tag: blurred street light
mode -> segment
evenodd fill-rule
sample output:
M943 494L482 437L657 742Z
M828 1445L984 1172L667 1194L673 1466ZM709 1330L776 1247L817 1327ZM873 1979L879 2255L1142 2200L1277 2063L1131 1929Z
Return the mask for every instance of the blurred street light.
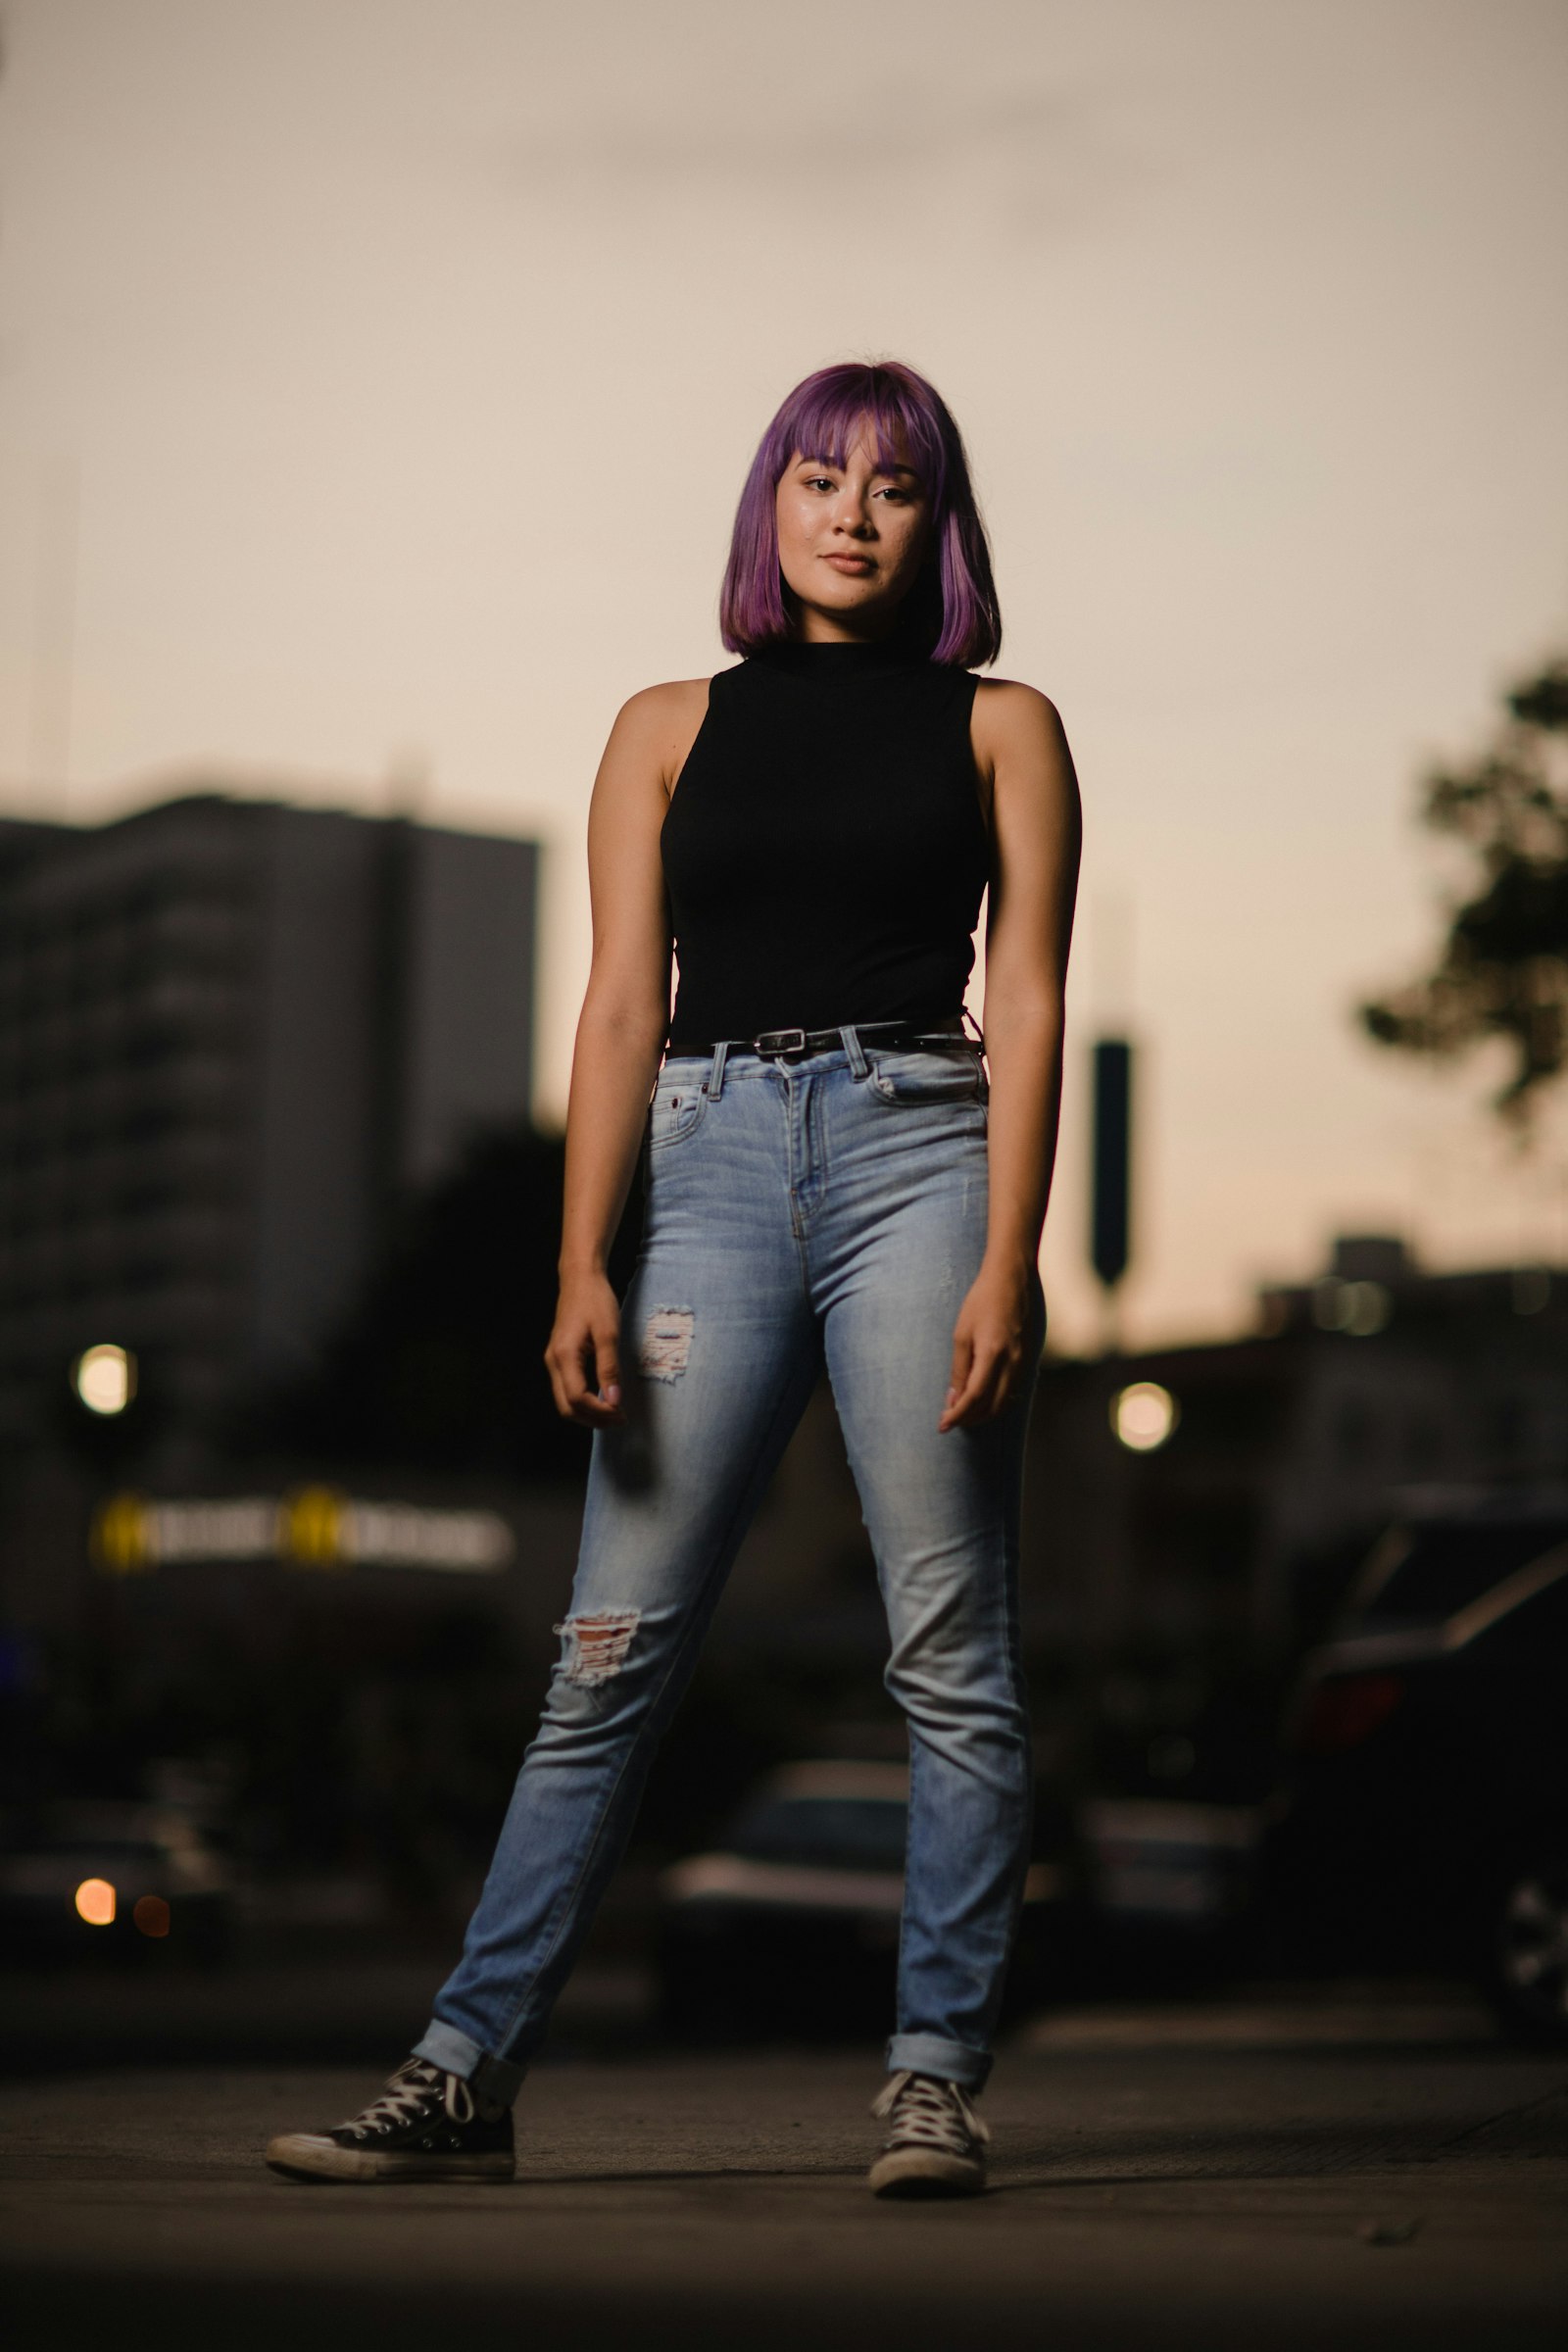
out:
M121 1346L106 1344L88 1348L75 1361L72 1369L72 1382L78 1399L86 1409L97 1415L116 1415L125 1410L135 1394L136 1368L134 1356Z
M1141 1453L1155 1450L1172 1436L1179 1417L1179 1408L1172 1394L1154 1382L1137 1382L1119 1391L1111 1399L1110 1418L1115 1437L1127 1448Z

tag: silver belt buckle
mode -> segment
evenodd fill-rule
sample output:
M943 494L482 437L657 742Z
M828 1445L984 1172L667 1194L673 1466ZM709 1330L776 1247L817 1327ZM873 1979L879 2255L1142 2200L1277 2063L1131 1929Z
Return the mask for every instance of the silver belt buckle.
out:
M764 1054L805 1052L807 1043L807 1032L801 1027L786 1029L777 1029L761 1033L751 1041L755 1051Z

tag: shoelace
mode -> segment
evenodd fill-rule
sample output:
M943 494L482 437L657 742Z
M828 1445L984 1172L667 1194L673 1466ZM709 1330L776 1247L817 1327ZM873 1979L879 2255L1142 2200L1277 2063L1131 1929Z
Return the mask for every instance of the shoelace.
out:
M906 2071L893 2075L870 2110L875 2117L892 2119L887 2146L915 2143L932 2146L961 2158L972 2153L972 2143L985 2144L991 2138L989 2128L976 2112L960 2084Z
M432 2090L444 2080L444 2104L447 2115L460 2126L471 2123L477 2110L468 2084L456 2075L445 2074L428 2062L410 2059L389 2080L385 2092L350 2123L338 2128L356 2132L378 2132L414 2122L427 2103Z

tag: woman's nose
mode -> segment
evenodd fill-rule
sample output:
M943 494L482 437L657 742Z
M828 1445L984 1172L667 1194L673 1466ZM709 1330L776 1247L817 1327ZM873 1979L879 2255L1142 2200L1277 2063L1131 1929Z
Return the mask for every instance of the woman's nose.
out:
M854 494L844 493L837 503L834 515L835 525L856 535L863 535L869 524L869 513L863 502Z

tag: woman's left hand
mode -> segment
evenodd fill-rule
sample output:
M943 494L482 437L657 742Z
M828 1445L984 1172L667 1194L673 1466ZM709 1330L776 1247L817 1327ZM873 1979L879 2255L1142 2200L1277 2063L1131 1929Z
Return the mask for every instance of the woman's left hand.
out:
M1031 1267L994 1267L984 1264L964 1299L956 1322L949 1391L938 1424L940 1434L956 1427L970 1427L991 1418L1003 1409L1023 1372L1031 1300Z

